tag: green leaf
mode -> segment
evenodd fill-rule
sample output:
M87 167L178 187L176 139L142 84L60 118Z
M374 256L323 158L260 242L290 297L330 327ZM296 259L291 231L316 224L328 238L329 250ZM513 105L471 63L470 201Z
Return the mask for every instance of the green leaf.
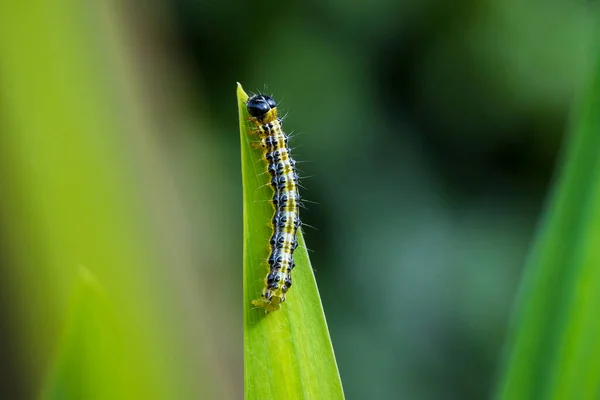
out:
M127 374L136 365L126 365L128 358L123 357L116 363L114 359L114 353L127 354L131 353L131 347L122 342L122 323L119 319L118 308L113 305L101 286L87 269L81 267L77 284L70 303L70 313L51 373L48 375L42 396L43 399L109 398L113 399L132 398L142 395L147 396L151 393L138 392L139 386L128 383Z
M205 372L219 371L222 361L203 356L202 348L209 345L197 328L186 334L191 317L174 294L183 291L180 258L163 233L175 238L180 229L168 222L169 203L156 193L171 188L161 176L162 168L150 120L145 118L146 101L140 101L139 82L133 75L133 57L114 7L107 2L39 1L29 2L0 2L0 179L3 186L0 207L3 284L9 289L6 312L12 322L1 327L14 339L15 366L24 366L19 371L6 364L17 386L26 390L24 398L71 399L204 399L203 393L220 389L216 379L205 379ZM89 276L93 274L105 290L104 296ZM195 315L203 314L202 304L194 301ZM80 264L91 272L77 277ZM74 297L66 297L77 286Z
M244 217L244 347L245 399L343 399L344 395L320 298L302 233L298 234L299 245L295 252L294 285L287 294L286 302L282 304L281 309L267 314L264 310L253 307L251 301L260 296L268 270L267 260L270 232L269 224L274 212L271 202L272 190L267 184L268 176L260 151L252 148L250 144L252 140L248 133L251 129L245 104L248 97L238 83L237 93L240 121Z
M592 83L573 122L563 164L551 199L529 260L521 286L507 348L507 356L503 379L497 395L501 399L595 399L600 397L600 103L600 69L597 69Z

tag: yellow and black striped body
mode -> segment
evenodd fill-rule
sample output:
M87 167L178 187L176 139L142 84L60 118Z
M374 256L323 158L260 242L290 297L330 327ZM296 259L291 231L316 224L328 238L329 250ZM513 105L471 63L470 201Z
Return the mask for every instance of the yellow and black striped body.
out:
M246 104L260 139L260 146L263 150L263 157L266 162L271 179L270 183L273 190L272 202L274 209L274 215L271 221L272 233L269 243L269 255L268 260L269 272L265 279L265 286L260 298L251 302L256 306L265 308L267 312L274 311L280 308L280 303L284 303L286 293L292 284L291 274L294 264L293 254L298 244L297 239L297 232L300 226L299 209L298 176L295 169L295 162L291 157L288 145L288 137L282 130L281 121L278 117L276 104L273 99L265 95L257 95L250 98Z

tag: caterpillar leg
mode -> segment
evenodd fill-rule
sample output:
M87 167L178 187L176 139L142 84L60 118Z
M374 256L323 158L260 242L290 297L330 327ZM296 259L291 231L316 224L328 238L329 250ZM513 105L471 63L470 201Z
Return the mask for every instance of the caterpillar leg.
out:
M268 144L266 140L266 138L262 137L259 139L261 140L250 142L251 147L255 148L256 149L262 148L264 150L268 149Z
M285 296L273 295L270 300L266 298L263 294L260 298L252 301L253 306L264 308L267 313L275 311L280 309L280 304L285 301Z

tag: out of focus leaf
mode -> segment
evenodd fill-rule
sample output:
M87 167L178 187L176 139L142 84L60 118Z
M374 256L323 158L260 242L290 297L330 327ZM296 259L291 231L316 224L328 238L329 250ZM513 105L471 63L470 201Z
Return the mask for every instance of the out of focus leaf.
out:
M594 77L573 119L567 146L551 198L542 222L522 281L513 323L510 331L504 375L497 396L501 399L600 399L600 265L600 63Z
M157 239L154 216L168 207L153 197L155 188L165 187L159 173L149 179L147 159L154 159L152 135L139 127L151 126L136 110L145 106L136 102L136 85L125 65L130 61L119 24L108 3L61 0L50 2L35 0L31 2L0 2L0 172L2 187L0 206L4 237L8 243L2 273L11 283L10 311L18 333L19 360L24 364L21 380L27 382L28 398L37 397L40 392L53 399L170 399L199 398L192 393L209 392L216 385L204 384L202 365L181 339L185 318L174 310L172 283L168 279L175 269L168 254L166 241ZM108 295L101 295L90 274L97 278ZM83 265L92 273L77 278L79 265ZM77 294L69 300L68 293L78 284ZM195 335L194 349L203 344ZM64 316L70 303L70 319Z
M57 353L53 368L47 379L43 395L43 399L82 399L86 398L113 399L136 398L144 393L138 391L137 385L130 385L125 378L135 369L135 365L127 365L128 358L115 359L114 354L130 353L134 350L122 341L123 332L120 332L123 321L119 322L118 311L86 268L81 268L76 289L71 301L71 308L69 318L65 326L64 336Z

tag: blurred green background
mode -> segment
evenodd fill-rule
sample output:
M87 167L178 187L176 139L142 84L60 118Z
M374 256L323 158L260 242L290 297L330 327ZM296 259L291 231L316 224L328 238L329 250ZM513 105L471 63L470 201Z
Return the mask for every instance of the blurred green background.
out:
M313 1L267 2L167 0L87 3L65 0L50 3L39 0L27 5L6 1L0 5L0 318L1 398L32 398L43 392L47 398L242 398L242 201L235 82L249 91L270 93L279 102L304 179L302 196L310 201L302 215L305 232L347 398L482 399L492 393L510 313L528 247L550 185L572 103L587 82L592 68L597 1L406 1L377 0L373 2Z

